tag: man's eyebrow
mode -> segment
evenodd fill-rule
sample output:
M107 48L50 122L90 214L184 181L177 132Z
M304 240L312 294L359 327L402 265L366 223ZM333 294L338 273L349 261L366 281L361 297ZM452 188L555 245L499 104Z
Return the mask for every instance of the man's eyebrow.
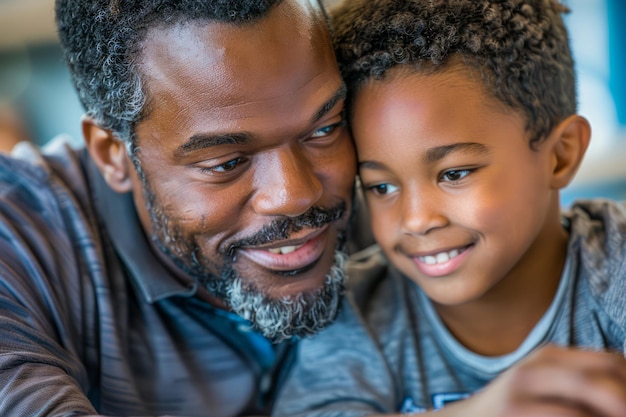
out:
M490 152L488 147L482 144L473 142L464 142L460 143L455 143L450 145L440 146L428 149L422 160L426 163L433 163L442 159L451 153L458 152L471 153L480 156L489 154Z
M332 109L336 105L338 101L345 99L347 95L347 88L344 82L342 84L332 97L322 105L313 118L311 123L314 123L318 121Z
M229 133L213 135L209 134L197 134L193 135L182 145L175 150L174 155L179 157L198 150L220 145L229 144L244 144L249 143L252 139L252 135L244 132L240 133Z

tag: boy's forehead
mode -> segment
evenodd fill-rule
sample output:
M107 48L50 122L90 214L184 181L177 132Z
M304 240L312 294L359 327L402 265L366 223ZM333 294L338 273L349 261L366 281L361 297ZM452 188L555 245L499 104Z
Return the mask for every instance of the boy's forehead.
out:
M369 98L360 100L365 107L377 97L384 100L393 96L407 96L402 94L407 86L406 80L411 80L427 87L431 91L438 90L439 94L431 95L423 94L421 89L416 90L415 95L419 97L424 106L427 110L430 104L436 102L440 103L447 99L450 104L460 100L464 92L472 92L471 97L466 98L465 104L469 106L480 105L505 115L521 115L520 111L499 99L494 93L487 80L483 78L481 71L475 67L464 62L463 57L457 56L452 56L441 65L434 65L427 61L424 65L402 64L389 68L381 79L370 78L360 87L355 92L355 98L359 98L364 91ZM391 100L390 104L383 106L385 110L392 111L394 106L400 104L401 100Z
M490 95L478 80L461 71L456 70L427 75L416 73L392 73L383 80L372 80L363 86L354 98L351 119L354 137L358 145L361 138L374 136L383 138L387 135L395 135L407 138L413 138L413 142L409 141L405 145L422 149L434 146L448 145L457 142L481 142L481 138L494 130L524 137L526 132L524 114L511 108ZM364 154L370 151L366 148L360 148L359 153ZM501 142L506 143L507 139L505 134Z

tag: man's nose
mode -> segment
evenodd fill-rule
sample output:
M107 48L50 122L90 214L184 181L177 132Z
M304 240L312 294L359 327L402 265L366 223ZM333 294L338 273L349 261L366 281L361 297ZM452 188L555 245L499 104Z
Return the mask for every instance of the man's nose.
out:
M296 146L292 146L279 149L265 156L263 163L257 169L255 181L256 194L253 198L253 205L256 212L263 215L295 217L304 213L319 201L323 193L323 185L315 173L313 161L306 157L305 153Z

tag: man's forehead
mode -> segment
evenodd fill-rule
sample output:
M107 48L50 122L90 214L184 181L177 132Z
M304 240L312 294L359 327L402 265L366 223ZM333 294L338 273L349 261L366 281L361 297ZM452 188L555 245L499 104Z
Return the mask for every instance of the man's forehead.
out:
M275 44L292 44L294 48L301 47L303 42L322 49L331 47L327 23L317 1L285 0L274 8L267 16L249 23L238 24L206 20L197 20L165 26L157 26L149 29L143 42L138 60L143 72L151 73L153 63L161 58L166 62L172 58L168 54L174 54L180 57L187 53L186 59L203 59L205 64L221 62L226 58L237 60L255 57L271 56L273 52L278 50ZM264 47L258 54L248 53L253 49L248 46Z
M319 1L313 0L283 0L269 10L267 14L255 17L247 21L228 22L206 18L181 17L165 22L157 22L147 27L143 45L156 42L165 32L195 28L200 28L211 33L216 41L227 42L233 38L253 35L259 32L259 27L264 27L266 32L269 25L262 25L270 20L275 25L288 25L292 31L303 34L321 31L325 33L328 29L328 23Z
M264 96L263 92L274 84L292 82L295 88L310 75L310 71L302 71L302 63L308 63L308 67L322 71L336 66L327 27L320 10L313 8L309 2L288 0L277 6L269 15L257 22L243 25L201 21L149 31L140 59L141 70L149 94L161 90L202 89L203 94L224 94L230 91L235 102L237 94L244 93L247 98L253 88ZM198 80L200 72L205 75Z
M162 136L172 137L172 132L164 132L176 125L178 136L185 137L208 132L265 132L271 135L301 133L309 129L321 107L336 95L342 84L323 14L311 6L303 7L307 2L290 1L276 7L271 14L256 22L242 26L201 22L170 27L153 33L144 46L141 72L150 107L145 121L155 129L163 129ZM168 120L169 128L157 120Z

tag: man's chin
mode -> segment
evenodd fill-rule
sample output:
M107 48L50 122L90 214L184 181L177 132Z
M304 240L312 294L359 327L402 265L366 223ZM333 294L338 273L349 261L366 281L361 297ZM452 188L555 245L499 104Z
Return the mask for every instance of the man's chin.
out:
M258 290L252 285L245 282L234 273L229 279L221 280L219 289L212 283L207 283L207 289L222 300L233 312L250 321L256 329L268 339L277 343L283 340L308 336L316 333L331 323L335 318L339 310L344 290L346 254L340 251L335 251L334 262L326 276L322 286L313 290L297 292L295 295L285 296L277 298L269 296Z

